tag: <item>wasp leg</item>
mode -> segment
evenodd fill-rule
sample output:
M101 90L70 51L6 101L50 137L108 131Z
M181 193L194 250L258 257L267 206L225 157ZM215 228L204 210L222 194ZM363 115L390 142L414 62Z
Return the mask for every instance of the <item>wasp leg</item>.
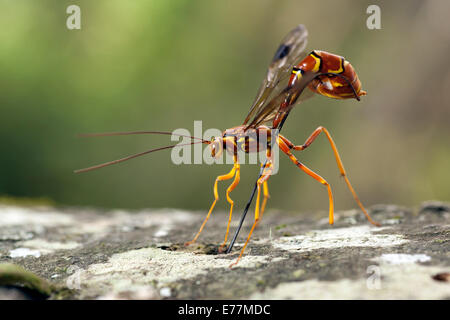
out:
M234 205L234 201L231 199L229 195L235 188L239 183L240 179L240 165L237 163L235 163L235 167L234 168L236 172L234 181L233 182L229 187L226 192L227 200L230 204L229 218L227 226L227 228L224 241L219 248L219 252L223 252L223 249L226 245L227 240L232 217L232 213Z
M268 198L270 198L269 190L268 188L268 184L266 180L263 184L263 202L261 208L261 215L260 213L261 219L262 219L265 209Z
M260 220L262 219L265 209L268 198L270 198L269 190L268 189L268 184L266 180L263 184L263 201L261 207L260 216ZM259 225L259 221L258 221L255 227L257 228Z
M271 161L269 161L261 176L257 181L257 195L255 209L255 219L246 241L236 261L229 266L231 268L238 263L242 256L248 243L255 228L259 222L261 218L260 213L260 203L261 185L266 183L271 174L273 165Z
M267 150L267 156L268 158L265 168L263 163L262 167L264 167L263 173L267 175L271 175L273 171L273 157L272 152L270 146ZM264 213L267 201L270 196L268 186L267 179L264 180L263 185L263 202L261 207L260 216L260 220L261 220ZM255 227L257 228L259 224L258 220Z
M297 160L292 154L288 154L289 157L293 163L303 171L309 175L313 178L321 183L327 187L329 200L329 223L332 224L334 223L334 216L333 218L334 210L333 196L332 193L331 188L328 182L319 175L314 172Z
M186 246L191 244L195 242L199 236L202 231L212 212L218 199L219 199L217 187L218 187L218 183L219 181L223 181L231 179L235 176L236 172L240 170L239 164L236 161L232 169L228 174L219 176L216 178L213 191L214 191L214 198L215 198L209 210L207 215L200 228L195 237L190 241L185 243Z
M348 188L352 194L356 202L361 209L368 220L372 225L380 226L380 224L372 219L363 205L353 188L348 178L341 159L336 146L328 130L324 127L320 126L311 134L304 144L299 146L295 146L288 140L284 137L280 137L288 145L290 149L299 150L303 150L310 146L321 132L324 132L330 144L332 149L339 169L341 174L344 178Z

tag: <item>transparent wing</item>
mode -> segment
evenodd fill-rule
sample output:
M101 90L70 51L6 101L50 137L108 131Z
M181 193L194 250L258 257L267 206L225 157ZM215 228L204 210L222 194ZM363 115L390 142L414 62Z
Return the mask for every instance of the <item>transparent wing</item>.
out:
M274 118L280 110L281 106L284 105L284 112L289 112L296 104L313 96L314 92L310 90L304 90L308 85L318 74L311 72L305 72L299 80L292 87L286 87L278 94L262 107L258 111L251 122L247 125L246 129L252 127L256 127L265 122L273 120Z
M295 64L299 62L307 43L307 37L308 33L304 25L300 24L288 33L281 42L276 52L268 69L267 75L264 78L254 102L247 116L244 121L244 125L256 114L263 108L264 104L269 98L282 79L288 79L290 75L291 69ZM281 86L282 90L286 87Z

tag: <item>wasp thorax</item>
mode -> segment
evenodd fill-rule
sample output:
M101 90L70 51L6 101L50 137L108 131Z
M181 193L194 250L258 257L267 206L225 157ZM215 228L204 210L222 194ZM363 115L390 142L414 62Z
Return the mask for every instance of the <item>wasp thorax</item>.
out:
M223 150L223 141L222 137L215 137L217 138L212 138L211 142L209 146L211 150L211 156L215 158L219 158L222 154Z

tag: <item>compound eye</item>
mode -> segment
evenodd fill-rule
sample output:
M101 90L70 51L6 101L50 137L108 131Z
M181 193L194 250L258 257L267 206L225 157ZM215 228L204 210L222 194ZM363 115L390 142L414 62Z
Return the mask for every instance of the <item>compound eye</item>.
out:
M211 145L211 153L212 157L213 157L217 158L221 156L223 150L221 141L218 139L215 139Z

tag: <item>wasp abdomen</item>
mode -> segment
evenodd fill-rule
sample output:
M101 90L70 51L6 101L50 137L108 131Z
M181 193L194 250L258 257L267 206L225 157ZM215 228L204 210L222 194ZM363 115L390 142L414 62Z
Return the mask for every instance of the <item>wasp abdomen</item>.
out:
M304 59L300 63L293 67L292 73L289 85L293 85L302 75L304 72L325 73L332 73L341 76L323 75L311 81L311 82L308 86L310 90L325 96L338 99L356 98L355 93L358 97L367 94L364 90L361 89L361 83L353 67L344 57L329 53L324 51L314 50Z

